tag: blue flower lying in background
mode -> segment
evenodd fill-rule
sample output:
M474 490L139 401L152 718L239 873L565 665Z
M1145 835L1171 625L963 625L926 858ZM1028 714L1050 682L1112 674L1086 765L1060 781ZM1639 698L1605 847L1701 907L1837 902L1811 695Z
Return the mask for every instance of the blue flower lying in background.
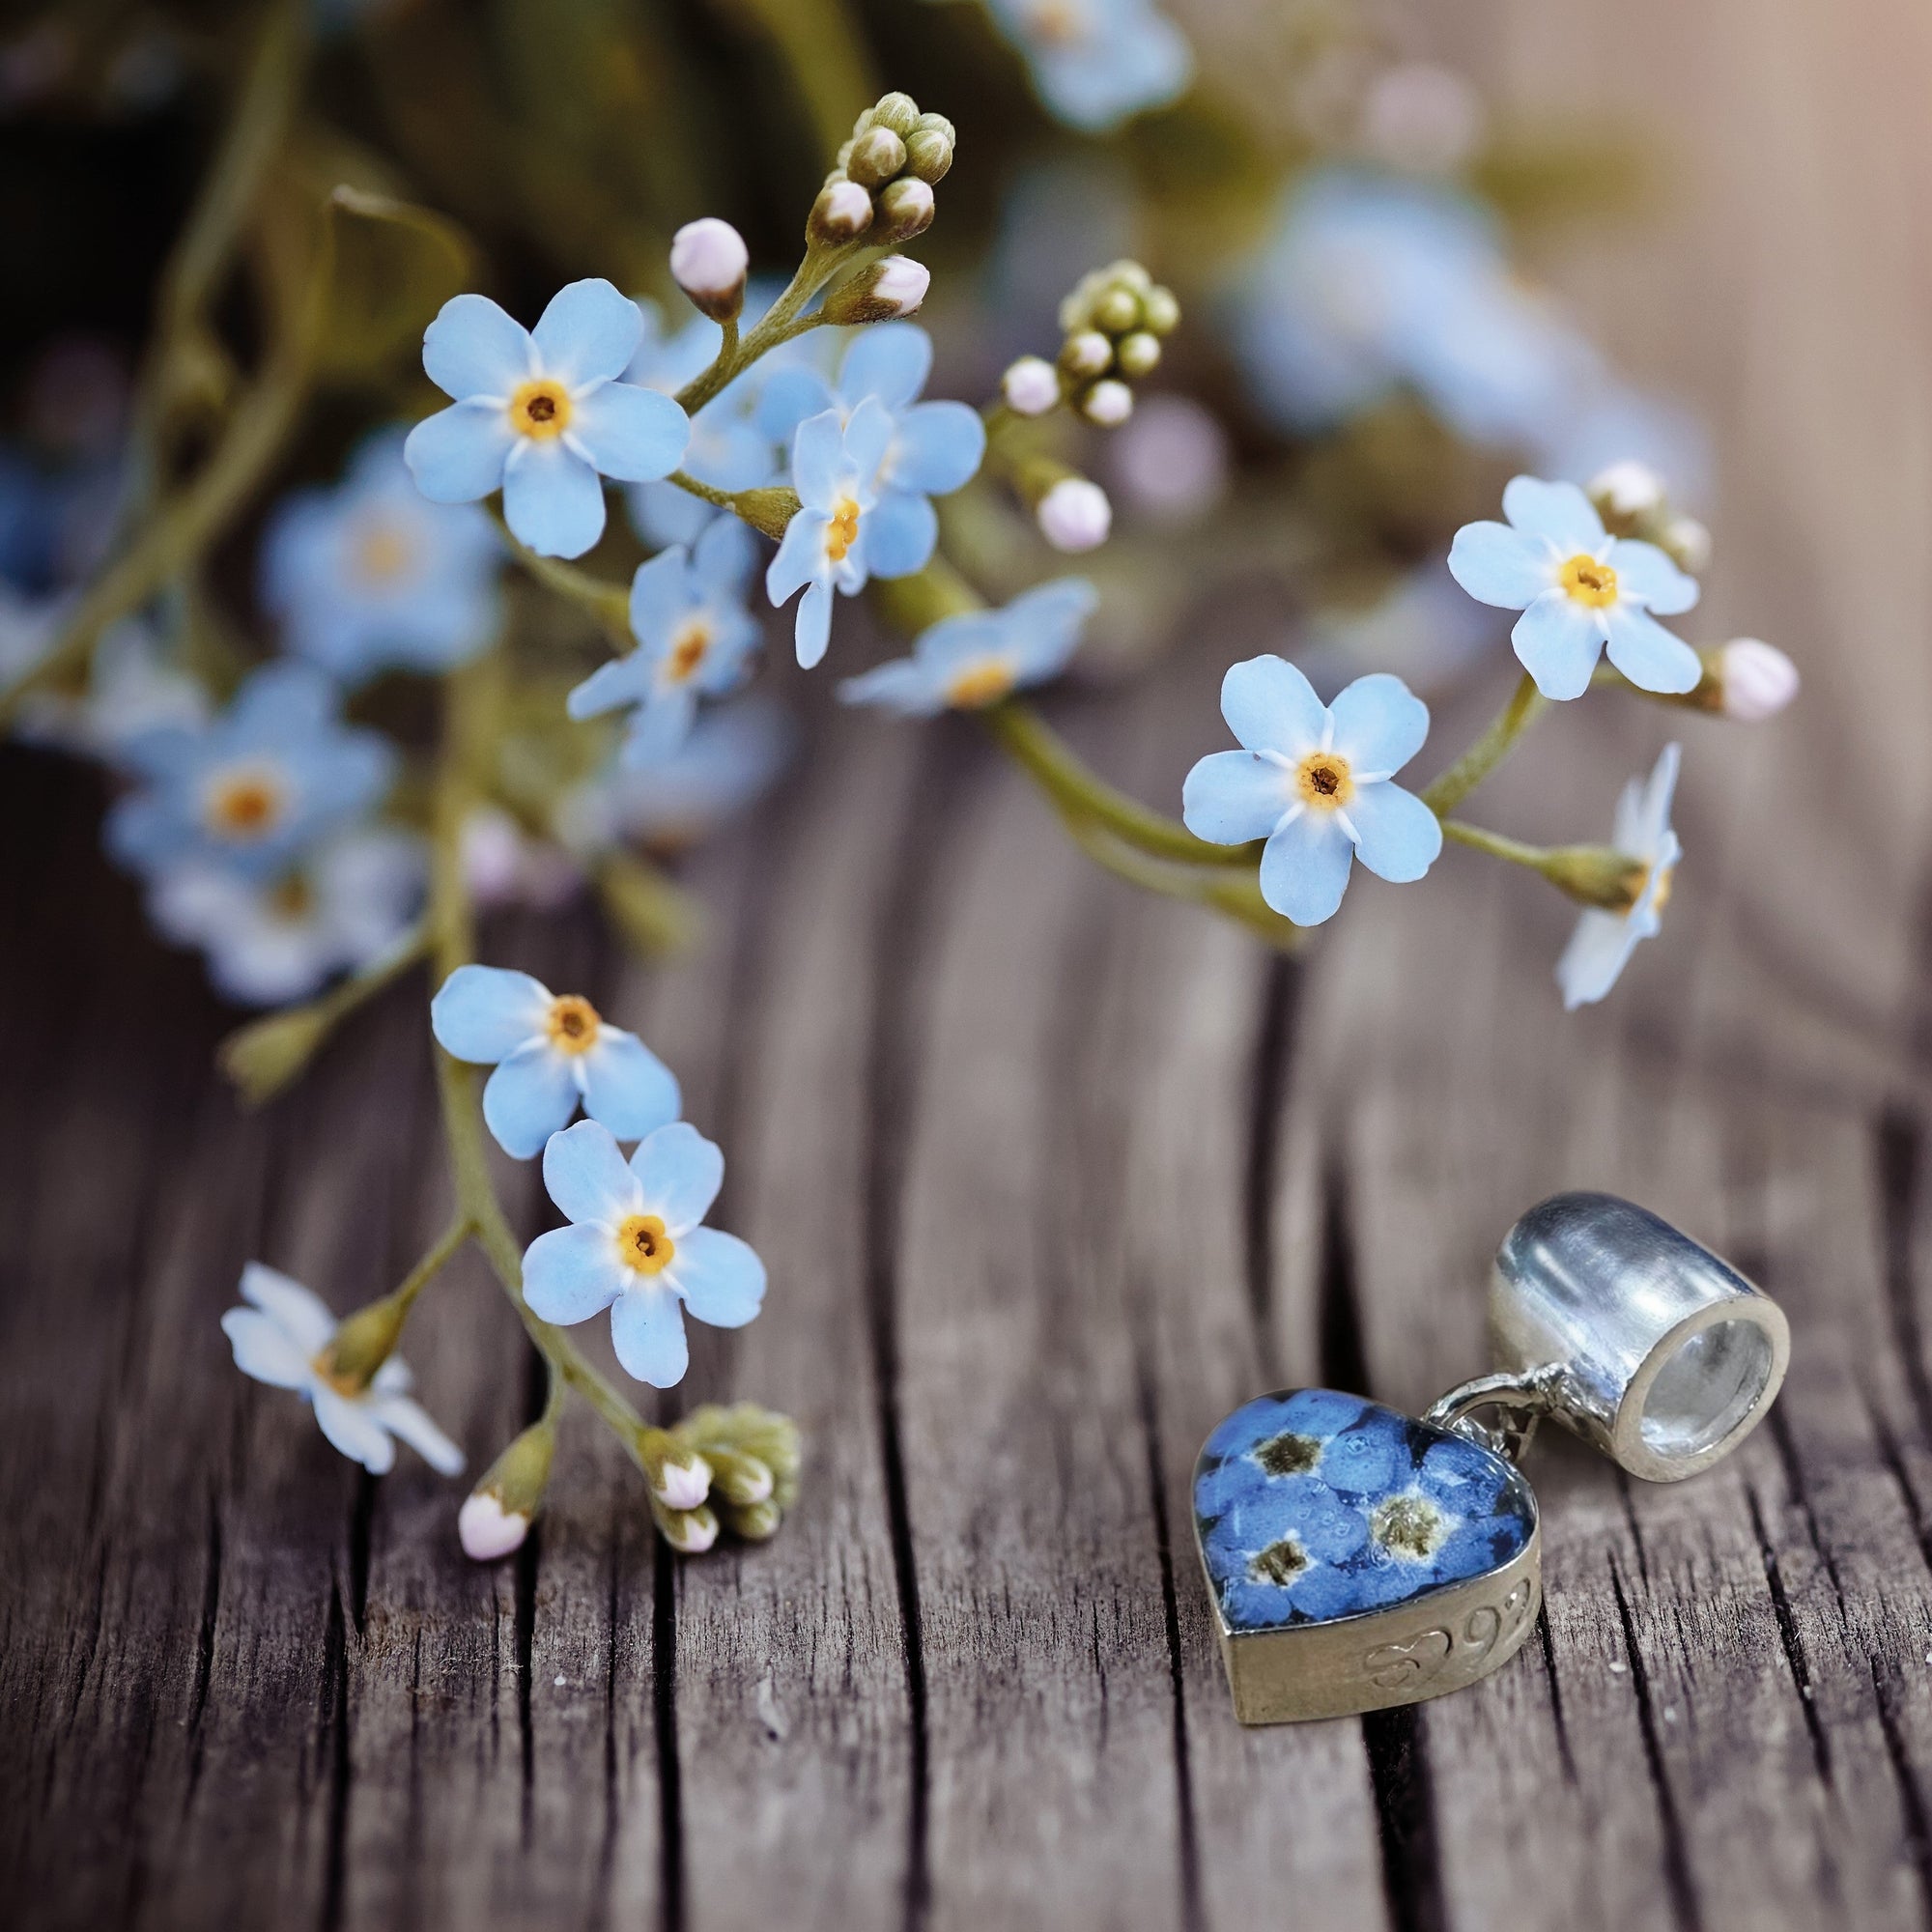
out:
M1429 729L1429 710L1399 678L1380 672L1354 680L1325 708L1300 670L1278 657L1263 656L1231 667L1222 683L1222 714L1244 750L1206 756L1191 769L1183 786L1183 818L1188 830L1209 842L1234 845L1264 838L1260 888L1268 905L1299 926L1321 923L1338 910L1355 857L1384 880L1406 883L1423 877L1440 851L1441 824L1427 805L1389 780L1420 751Z
M1665 747L1648 780L1632 779L1619 800L1611 841L1616 850L1642 863L1647 869L1634 903L1623 914L1593 906L1584 910L1555 971L1567 1009L1602 1000L1611 990L1639 941L1657 935L1683 850L1669 820L1680 761L1680 747L1673 742Z
M756 415L761 430L787 440L807 419L831 410L845 423L867 398L882 406L890 420L890 435L869 480L877 496L866 530L867 573L889 579L916 573L929 561L939 534L930 497L956 491L978 471L985 450L985 429L978 412L958 401L917 402L932 365L932 344L924 330L912 323L891 322L871 327L855 337L845 354L835 384L810 366L795 365L776 371L766 384Z
M468 963L451 973L431 1003L432 1029L440 1044L455 1059L497 1067L484 1089L483 1113L492 1133L512 1157L529 1159L575 1115L581 1099L586 1115L619 1137L636 1140L675 1119L682 1101L676 1078L634 1034L611 1026L581 995L556 996L529 974Z
M525 1254L525 1295L531 1309L544 1320L568 1326L611 1307L612 1343L619 1362L637 1380L667 1388L682 1379L689 1362L682 1309L710 1325L735 1329L757 1315L766 1288L766 1269L754 1251L738 1237L701 1225L722 1185L724 1163L719 1149L685 1122L662 1126L640 1142L627 1164L611 1133L593 1120L554 1135L545 1150L543 1173L548 1192L573 1225L539 1236Z
M778 474L781 438L765 434L753 419L760 390L778 353L774 351L728 385L690 418L690 438L681 468L694 478L720 490L736 491L766 485ZM671 334L662 308L642 298L638 302L644 333L622 380L671 396L714 362L724 338L720 323L695 314ZM626 495L632 522L640 536L654 547L692 543L718 513L711 504L671 483L660 480L633 485ZM748 299L744 327L752 326L753 304ZM802 349L807 338L787 348Z
M1699 586L1660 549L1644 541L1610 539L1595 507L1577 486L1519 475L1504 489L1503 507L1509 523L1480 522L1461 527L1452 544L1449 566L1458 582L1480 602L1523 611L1511 634L1516 653L1546 697L1562 700L1581 696L1606 645L1610 661L1632 683L1647 691L1676 695L1693 690L1703 673L1697 652L1656 621L1652 613L1677 614L1697 603Z
M875 705L907 716L932 716L948 708L978 709L998 701L1016 690L1042 683L1060 673L1078 646L1080 630L1099 600L1092 584L1083 579L1060 579L1027 590L1003 609L952 615L928 626L915 640L912 656L886 664L841 684L838 696L847 703Z
M414 1378L400 1357L391 1353L360 1393L345 1392L325 1376L319 1363L339 1326L331 1311L306 1286L252 1261L243 1269L240 1287L246 1306L228 1310L220 1320L239 1369L261 1383L296 1391L311 1404L326 1438L339 1451L376 1475L386 1473L393 1463L396 1438L416 1449L437 1472L452 1477L464 1468L464 1455L410 1396Z
M1289 191L1272 239L1247 271L1232 309L1236 348L1260 404L1292 432L1325 431L1406 385L1460 434L1483 444L1535 443L1571 413L1577 396L1601 380L1601 367L1591 345L1514 277L1494 221L1479 205L1451 188L1330 168L1306 177Z
M568 695L568 715L582 721L626 705L636 707L622 755L628 764L655 762L683 743L692 728L699 696L723 696L742 682L761 634L744 602L745 587L756 557L752 532L732 516L715 518L698 537L692 553L677 545L638 567L630 597L630 622L639 649L602 667Z
M282 624L286 646L352 686L390 667L434 673L466 662L493 640L501 618L496 573L502 544L487 514L468 504L432 504L415 486L403 460L404 433L384 430L363 441L338 486L300 492L280 506L264 535L261 601Z
M149 916L165 938L205 952L212 980L224 996L244 1004L271 1006L309 997L337 972L369 966L401 939L420 907L427 876L427 854L420 839L397 829L375 828L347 833L325 842L273 881L250 878L225 866L191 861L157 875L148 895Z
M1195 71L1192 49L1182 33L1148 0L987 0L988 11L1002 33L1025 59L1041 100L1056 118L1085 132L1107 132L1140 111L1168 104L1185 91Z
M689 440L689 422L675 401L619 379L631 362L643 327L637 306L607 280L586 278L558 291L529 332L488 298L467 293L446 302L424 333L424 371L455 402L410 431L404 455L422 494L437 502L468 502L502 489L504 520L517 539L540 554L574 557L592 548L604 529L606 512L600 475L636 483L664 477L676 468Z
M259 668L243 683L227 711L206 727L162 729L145 734L125 747L124 760L144 781L115 804L105 824L108 848L118 860L150 877L188 861L227 867L255 881L276 879L306 848L380 803L394 777L395 752L380 733L340 724L336 688L313 667L279 662Z
M874 479L893 433L893 417L876 398L867 398L844 423L835 409L802 422L794 440L792 473L801 507L792 517L766 575L766 591L775 608L804 588L794 625L797 661L808 669L822 661L828 646L834 586L850 597L863 589L869 576L869 517L878 498Z

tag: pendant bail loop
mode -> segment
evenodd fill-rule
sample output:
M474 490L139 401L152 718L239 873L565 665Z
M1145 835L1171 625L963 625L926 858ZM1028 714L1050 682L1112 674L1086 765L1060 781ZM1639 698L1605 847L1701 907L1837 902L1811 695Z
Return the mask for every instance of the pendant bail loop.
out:
M1512 1463L1519 1463L1533 1439L1539 1420L1561 1406L1564 1372L1560 1363L1546 1363L1524 1374L1501 1370L1472 1378L1448 1391L1425 1411L1423 1421L1450 1430ZM1491 1424L1477 1419L1478 1410L1498 1410L1498 1420Z

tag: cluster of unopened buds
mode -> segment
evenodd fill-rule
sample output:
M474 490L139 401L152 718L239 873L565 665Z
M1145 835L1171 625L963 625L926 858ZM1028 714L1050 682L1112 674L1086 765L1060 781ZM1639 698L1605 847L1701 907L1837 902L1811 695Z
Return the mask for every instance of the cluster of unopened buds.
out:
M625 843L672 844L757 793L782 755L738 696L764 641L752 586L794 611L794 651L808 668L827 656L838 600L871 588L911 649L842 682L841 698L904 716L977 715L1090 857L1136 886L1209 908L1292 950L1337 911L1356 862L1388 882L1421 879L1449 840L1536 871L1585 908L1556 973L1568 1006L1602 999L1662 916L1682 852L1670 822L1678 747L1627 788L1607 842L1534 846L1462 819L1458 810L1543 710L1605 685L1739 720L1769 718L1797 693L1784 654L1754 639L1696 649L1664 623L1693 609L1710 541L1645 469L1621 463L1583 487L1518 475L1495 521L1457 531L1447 566L1470 598L1510 611L1522 680L1492 726L1419 791L1395 782L1426 745L1431 714L1400 676L1371 672L1324 703L1299 668L1270 655L1230 668L1221 706L1236 743L1187 773L1176 819L1107 784L1019 695L1065 670L1100 598L1089 581L1055 577L991 607L945 553L936 500L993 477L1059 552L1094 550L1111 530L1108 497L1050 444L1055 412L1103 430L1125 423L1181 317L1177 298L1133 261L1086 274L1062 305L1058 353L1013 361L985 407L923 398L933 346L915 323L928 272L892 250L926 229L956 147L952 123L893 93L863 113L810 211L803 260L783 289L759 289L739 232L708 215L676 232L668 268L698 314L679 328L602 278L563 287L529 329L480 293L454 296L427 326L422 365L448 406L362 445L341 484L297 497L271 518L262 579L288 655L118 746L110 847L144 882L162 929L206 947L229 991L281 1008L230 1040L225 1064L252 1098L286 1086L355 1005L427 957L438 984L428 1009L457 1205L449 1227L399 1287L340 1321L299 1283L252 1264L223 1325L246 1373L303 1394L335 1447L380 1474L400 1439L450 1473L464 1459L415 1403L396 1348L417 1297L460 1249L479 1244L550 1372L544 1408L497 1459L461 1512L463 1547L481 1559L518 1548L541 1507L566 1397L581 1396L641 1469L660 1532L681 1551L772 1534L797 1491L799 1440L787 1420L743 1404L650 1425L567 1332L608 1310L615 1359L637 1383L668 1390L687 1373L686 1317L730 1330L757 1316L766 1268L744 1240L707 1225L724 1158L688 1121L671 1068L585 999L473 957L477 901L592 882L619 928L652 946L674 942L691 920L682 893ZM429 768L401 783L410 753L343 710L381 672L440 677L445 728ZM560 670L554 639L519 636L497 583L506 557L572 610L602 661ZM518 1244L492 1181L485 1132L511 1160L537 1160L562 1226ZM607 483L616 483L649 553L625 583L577 565L607 534ZM96 610L4 702L87 659L106 622Z

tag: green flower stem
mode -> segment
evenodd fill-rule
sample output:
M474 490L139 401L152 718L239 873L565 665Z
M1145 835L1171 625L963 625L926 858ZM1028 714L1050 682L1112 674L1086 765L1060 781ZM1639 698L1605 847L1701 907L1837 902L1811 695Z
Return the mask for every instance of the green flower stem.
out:
M1486 779L1548 704L1526 672L1501 712L1477 741L1453 764L1420 794L1423 802L1443 818Z
M1626 913L1634 903L1649 876L1648 863L1613 847L1584 844L1548 847L1530 845L1461 821L1446 819L1442 823L1444 837L1495 858L1532 869L1577 902Z
M629 619L629 594L627 586L610 582L585 570L528 549L509 531L499 502L491 502L488 507L515 559L533 579L557 595L585 609L629 647L632 641Z
M217 1048L217 1063L251 1105L266 1101L295 1079L339 1021L426 955L429 940L427 923L417 922L383 954L319 999L250 1022L229 1034Z
M340 1323L327 1350L326 1373L337 1382L356 1390L364 1389L396 1348L415 1299L469 1238L474 1227L469 1215L461 1209L395 1290L352 1314Z
M1550 849L1521 842L1463 821L1444 818L1441 828L1445 838L1498 859L1540 872L1544 871L1550 856Z
M1260 865L1261 841L1228 847L1200 839L1175 820L1145 806L1099 778L1030 706L1010 698L980 714L991 734L1057 805L1096 825L1126 846L1158 860L1216 870L1253 869Z
M756 325L743 336L725 339L712 364L676 393L675 400L692 416L766 352L818 325L818 318L801 314L809 301L866 247L862 241L836 244L809 242L803 258L789 284ZM779 9L797 4L797 0L776 0Z
M460 1215L469 1222L524 1326L557 1377L582 1396L617 1437L655 1491L662 1486L666 1462L686 1462L686 1452L668 1432L647 1426L621 1393L586 1359L563 1331L538 1318L524 1299L520 1249L490 1175L473 1069L437 1046L435 1055L440 1105ZM493 670L485 659L447 679L449 717L435 799L430 922L438 981L474 958L473 912L463 876L460 842L462 826L475 795L472 772L487 750L487 724L494 700L489 681Z

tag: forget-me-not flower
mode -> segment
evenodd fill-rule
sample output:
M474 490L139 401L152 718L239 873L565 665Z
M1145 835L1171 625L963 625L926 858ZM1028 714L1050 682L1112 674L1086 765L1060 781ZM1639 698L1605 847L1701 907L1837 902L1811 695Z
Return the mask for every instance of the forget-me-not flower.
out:
M225 997L244 1004L274 1006L308 997L336 973L367 967L400 939L421 905L428 862L421 839L396 829L373 828L347 832L324 843L273 881L250 878L226 866L193 858L156 875L147 895L150 918L165 939L204 951L212 981Z
M682 1309L710 1325L733 1329L754 1319L766 1290L766 1268L753 1249L736 1236L701 1225L721 1187L724 1164L719 1149L686 1122L662 1126L642 1141L626 1163L611 1133L594 1122L582 1122L553 1137L543 1152L547 1191L573 1225L539 1236L524 1256L524 1295L541 1319L568 1326L611 1308L612 1341L618 1360L632 1377L656 1387L669 1387L681 1380L689 1362Z
M1003 35L1026 60L1041 100L1057 119L1086 132L1107 132L1140 111L1168 104L1183 93L1193 77L1194 57L1185 36L1149 0L988 0L988 10Z
M793 443L793 485L801 501L766 572L766 592L776 608L804 588L794 626L797 661L809 669L822 660L828 646L834 587L850 596L863 589L869 574L870 516L877 501L876 474L893 434L893 416L876 398L867 398L844 423L835 409L810 418L799 426Z
M682 1098L675 1077L635 1035L607 1023L582 995L555 995L528 974L471 963L451 973L431 1003L432 1032L444 1050L460 1061L496 1065L483 1094L483 1118L500 1146L516 1159L532 1158L575 1114L581 1099L585 1113L620 1139L639 1139L677 1118Z
M1339 908L1355 856L1375 874L1396 883L1421 879L1441 850L1442 831L1436 816L1418 797L1389 781L1420 750L1429 728L1429 709L1393 674L1377 673L1354 680L1325 708L1299 668L1271 654L1235 665L1226 674L1222 690L1222 715L1244 750L1211 754L1194 765L1183 786L1183 822L1200 838L1226 845L1265 838L1260 869L1261 894L1274 910L1304 927L1325 922Z
M1596 352L1550 306L1513 277L1495 222L1475 202L1451 188L1330 168L1305 179L1290 191L1275 230L1236 292L1232 316L1236 348L1259 401L1284 427L1298 434L1327 430L1405 387L1414 390L1456 432L1481 444L1520 444L1538 440L1602 379Z
M1633 684L1648 691L1674 695L1694 689L1703 672L1696 651L1656 621L1656 615L1686 612L1697 603L1699 586L1658 547L1638 540L1609 538L1596 509L1578 486L1518 476L1504 489L1503 505L1508 524L1484 521L1461 527L1452 544L1448 564L1459 584L1481 602L1524 612L1511 632L1515 652L1547 698L1570 699L1583 695L1605 646L1611 662Z
M220 1320L239 1369L260 1382L296 1391L311 1404L326 1438L340 1452L379 1476L392 1467L396 1438L415 1449L440 1474L454 1476L464 1468L464 1455L410 1396L414 1378L400 1357L391 1353L363 1389L341 1386L322 1367L338 1324L329 1308L306 1287L279 1272L252 1261L242 1271L240 1288L246 1306L228 1310Z
M691 553L676 545L638 567L631 591L630 619L638 649L602 667L570 693L566 707L573 718L587 719L623 706L636 706L622 754L627 764L650 763L678 747L690 732L699 696L723 696L742 681L759 639L759 627L744 604L745 586L756 557L752 532L733 516L716 518L703 529Z
M378 804L391 782L396 763L394 748L379 733L341 724L336 688L314 667L284 662L264 666L248 677L224 714L202 729L156 729L127 744L123 760L143 781L115 804L106 822L106 841L116 859L150 877L192 860L223 865L260 881L276 878L307 848Z
M1643 879L1633 906L1622 913L1593 906L1585 909L1555 970L1567 1010L1601 1000L1610 991L1638 943L1660 931L1662 914L1669 897L1682 848L1670 822L1671 805L1680 763L1680 747L1674 743L1666 746L1648 780L1632 779L1619 800L1611 842L1618 851L1644 865Z
M495 302L479 295L463 294L446 302L425 333L423 361L428 376L455 402L411 430L404 454L421 492L436 502L478 500L501 487L505 521L517 539L540 554L574 557L590 549L602 533L606 517L601 476L639 483L667 476L683 457L691 430L684 412L670 397L619 380L637 350L643 325L637 305L606 280L591 278L566 285L549 303L533 330L526 330Z
M839 696L847 703L874 704L906 716L932 716L948 708L978 709L997 702L1016 690L1041 683L1057 675L1075 652L1084 621L1097 604L1097 594L1086 579L1055 580L1026 591L1003 609L956 614L938 620L919 635L910 657L890 662L841 684Z
M298 493L278 509L265 536L262 557L263 604L282 624L288 648L352 685L391 667L434 673L465 662L491 642L500 615L496 574L501 540L487 515L470 504L434 503L416 488L403 461L403 434L386 430L365 440L339 485Z
M978 412L956 401L918 402L933 360L930 337L915 323L895 322L873 326L855 337L845 354L835 384L808 364L780 368L768 378L758 408L759 427L785 440L809 418L830 410L847 423L868 398L883 407L891 421L891 433L870 480L877 497L867 521L866 556L867 574L889 579L913 574L929 561L937 540L937 518L929 497L957 490L977 472L985 452L985 430Z
M769 375L770 355L753 364L690 418L690 440L681 467L691 476L717 489L734 492L769 484L779 470L779 438L766 434L753 420L761 385ZM711 365L724 339L720 323L697 314L670 333L664 311L653 301L640 298L637 303L644 327L639 344L623 380L671 396ZM641 537L655 547L694 543L700 531L720 515L715 507L673 483L663 480L633 485L626 494L632 523ZM753 322L749 303L742 327L749 328Z

